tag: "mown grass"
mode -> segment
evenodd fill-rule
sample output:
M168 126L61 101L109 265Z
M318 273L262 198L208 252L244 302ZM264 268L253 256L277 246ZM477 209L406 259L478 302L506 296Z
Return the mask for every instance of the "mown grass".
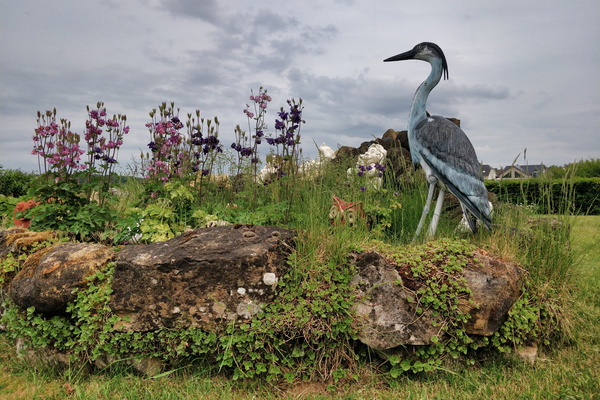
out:
M571 243L574 257L573 280L574 284L572 321L575 341L545 350L540 353L534 366L523 362L511 354L482 354L476 364L470 367L451 365L448 369L417 375L404 375L397 379L373 375L373 369L367 366L357 372L352 380L324 383L301 382L290 386L274 386L261 381L234 381L214 370L198 368L181 369L169 375L154 379L136 376L133 372L123 367L100 374L87 375L76 366L65 371L38 364L29 365L15 356L14 347L0 334L0 399L213 399L446 399L593 399L600 398L600 269L600 216L579 216L572 219Z

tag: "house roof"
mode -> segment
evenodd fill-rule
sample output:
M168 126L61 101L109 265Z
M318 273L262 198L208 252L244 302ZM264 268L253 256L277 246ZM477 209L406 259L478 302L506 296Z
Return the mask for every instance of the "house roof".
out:
M547 168L542 164L538 165L532 165L518 166L519 168L520 169L529 175L532 175L534 172L539 171L537 172L542 172Z
M481 164L480 166L482 175L485 177L485 176L489 176L489 175L493 168L490 165L486 164Z
M524 165L526 166L520 165L515 164L513 165L507 166L498 170L498 175L502 175L508 171L512 168L516 169L527 175L532 176L536 173L543 173L546 168L544 164L534 165Z

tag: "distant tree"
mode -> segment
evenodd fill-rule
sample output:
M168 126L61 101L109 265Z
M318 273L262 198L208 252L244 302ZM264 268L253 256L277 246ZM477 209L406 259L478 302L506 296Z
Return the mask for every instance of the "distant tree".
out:
M575 176L585 178L600 177L600 158L594 159L589 159L572 164L575 169Z
M551 166L547 168L546 175L551 179L561 179L567 176L572 176L580 178L585 178L600 177L600 159L591 159L578 161L561 166Z
M551 179L561 179L565 177L566 176L566 172L567 170L565 166L556 166L552 165L547 168L546 172L546 176Z

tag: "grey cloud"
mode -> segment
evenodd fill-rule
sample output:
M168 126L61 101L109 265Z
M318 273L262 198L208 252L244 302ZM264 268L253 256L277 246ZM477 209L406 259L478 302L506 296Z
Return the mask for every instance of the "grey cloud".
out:
M212 24L217 24L222 21L223 17L222 11L217 0L161 0L160 3L162 8L175 15L191 18L196 18Z
M452 94L456 96L456 100L462 99L488 100L502 100L512 97L509 89L505 87L494 87L484 84L475 84L473 85L460 85L452 90Z

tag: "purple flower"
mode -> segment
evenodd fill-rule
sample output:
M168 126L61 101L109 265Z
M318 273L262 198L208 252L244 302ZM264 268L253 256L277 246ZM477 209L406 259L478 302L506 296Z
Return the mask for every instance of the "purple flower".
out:
M275 129L278 130L283 130L285 129L285 125L282 121L278 120L276 120L275 123Z

